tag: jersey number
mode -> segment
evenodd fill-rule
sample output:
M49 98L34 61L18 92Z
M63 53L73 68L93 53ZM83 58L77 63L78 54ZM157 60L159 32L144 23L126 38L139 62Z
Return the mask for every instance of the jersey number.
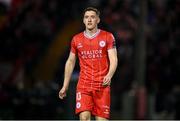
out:
M81 100L81 92L77 92L76 95L77 100Z

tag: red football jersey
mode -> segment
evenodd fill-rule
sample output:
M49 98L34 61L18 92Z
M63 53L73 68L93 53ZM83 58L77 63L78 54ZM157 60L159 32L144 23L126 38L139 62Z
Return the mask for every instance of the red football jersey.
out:
M77 87L82 89L95 90L99 90L101 89L104 76L108 73L109 66L108 51L110 49L114 48L115 46L115 40L113 35L112 34L112 33L102 30L99 29L92 37L88 37L88 35L84 32L82 32L74 36L71 42L71 52L78 55L79 60L80 64L80 72L79 79Z

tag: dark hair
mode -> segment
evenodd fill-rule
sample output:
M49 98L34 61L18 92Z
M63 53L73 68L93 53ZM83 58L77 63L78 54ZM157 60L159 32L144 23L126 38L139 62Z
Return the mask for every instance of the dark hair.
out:
M93 7L86 7L88 8L84 9L83 15L84 17L85 12L89 11L93 11L99 16L100 16L100 12L97 8Z

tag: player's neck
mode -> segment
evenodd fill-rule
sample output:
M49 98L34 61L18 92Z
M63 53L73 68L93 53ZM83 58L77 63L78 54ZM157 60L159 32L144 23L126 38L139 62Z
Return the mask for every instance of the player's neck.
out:
M85 32L86 36L90 37L90 38L94 36L96 34L98 34L96 33L100 30L97 28L96 29L90 30L86 29Z

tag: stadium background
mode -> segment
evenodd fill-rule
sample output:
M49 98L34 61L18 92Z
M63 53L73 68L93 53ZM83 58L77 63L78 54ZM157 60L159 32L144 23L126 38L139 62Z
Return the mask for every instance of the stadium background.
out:
M179 76L180 70L180 46L179 36L180 32L179 25L180 0L0 0L0 119L45 119L49 120L58 119L79 119L74 115L75 99L75 86L77 81L79 66L76 65L68 93L68 97L64 100L58 99L58 92L63 83L64 65L68 56L71 37L75 34L83 30L82 17L82 10L88 6L96 6L101 12L101 21L100 28L110 31L115 35L119 61L117 70L113 78L111 87L112 91L111 119L179 119L180 113L180 80Z

